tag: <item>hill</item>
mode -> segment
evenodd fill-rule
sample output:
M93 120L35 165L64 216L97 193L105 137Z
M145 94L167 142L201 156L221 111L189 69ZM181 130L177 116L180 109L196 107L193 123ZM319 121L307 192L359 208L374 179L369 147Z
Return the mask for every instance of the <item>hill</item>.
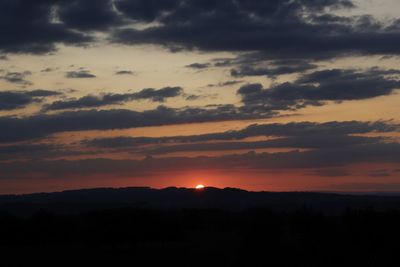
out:
M237 211L260 208L276 211L291 211L301 209L307 209L328 214L337 214L348 208L358 209L363 208L370 208L378 210L388 210L400 208L400 196L364 195L350 195L327 193L297 192L253 192L232 188L219 189L211 187L207 187L202 190L171 187L163 189L154 189L146 187L130 187L128 188L104 188L75 190L51 193L42 193L22 195L0 195L0 210L18 214L30 214L38 210L63 213L73 213L92 210L119 208L160 209L217 209Z

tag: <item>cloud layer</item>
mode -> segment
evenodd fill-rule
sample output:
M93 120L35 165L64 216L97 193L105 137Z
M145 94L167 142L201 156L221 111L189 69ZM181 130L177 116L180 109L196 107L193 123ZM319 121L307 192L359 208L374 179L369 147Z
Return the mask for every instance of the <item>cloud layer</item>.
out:
M330 10L355 8L354 2L347 0L335 0L313 1L307 0L255 1L214 0L210 1L182 0L151 1L145 0L76 0L72 1L58 0L41 0L33 2L28 0L12 1L2 0L0 4L0 14L3 38L0 42L0 51L7 52L40 53L53 51L58 43L77 45L84 45L95 40L94 31L108 32L111 41L127 44L158 44L174 50L187 49L195 49L217 51L259 51L270 57L287 58L315 58L332 57L349 53L362 54L399 54L400 50L397 45L400 39L398 21L394 21L387 25L375 20L372 16L346 17L335 15ZM134 23L156 23L155 26L138 29L125 27Z
M32 91L0 91L0 110L12 110L26 107L28 105L34 103L38 103L42 101L44 97L58 96L62 93L54 91L37 89Z
M165 87L160 89L146 88L136 93L120 94L107 93L100 96L94 96L90 95L82 97L78 99L56 101L44 107L44 110L55 110L72 109L89 108L106 106L111 105L121 104L125 102L137 100L149 100L157 102L164 102L168 98L176 97L183 94L183 89L180 87Z
M400 70L396 69L395 57L400 55L400 18L379 20L373 14L357 15L360 11L352 0L68 0L0 0L0 60L5 66L0 72L0 100L0 181L22 177L61 178L109 176L114 177L150 177L179 171L206 170L221 170L225 172L243 172L290 171L313 176L331 177L393 179L398 175L393 166L398 165L400 152L399 141L398 108L393 106L400 88ZM366 100L385 110L368 119L371 110L355 119L350 111L341 109ZM356 164L369 164L366 170L350 169ZM65 46L78 46L86 49L72 49ZM149 51L156 56L147 61ZM320 109L322 114L308 114ZM360 64L352 64L355 56ZM340 111L340 119L336 117L335 111Z

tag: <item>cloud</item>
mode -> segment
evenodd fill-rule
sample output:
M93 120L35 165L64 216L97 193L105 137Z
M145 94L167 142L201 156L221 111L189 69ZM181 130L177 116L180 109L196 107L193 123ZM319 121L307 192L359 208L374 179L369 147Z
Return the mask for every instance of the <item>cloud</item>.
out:
M0 92L0 110L11 110L21 108L33 102L33 99L29 96L25 94L18 93L12 92Z
M202 98L205 96L195 95L191 94L193 95L187 95L185 99L189 101L194 101Z
M75 156L92 155L98 152L87 151L83 151L79 150L63 145L50 144L40 143L24 143L20 144L5 145L0 146L0 161L10 161L11 156L13 161L27 160L48 159L64 157L69 156Z
M165 137L160 138L158 142L158 138L144 137L127 137L122 136L118 137L104 138L88 139L81 142L83 145L100 148L121 148L138 147L143 145L150 144L165 143L164 139Z
M119 0L116 4L118 10L133 20L147 22L158 22L143 29L116 29L112 37L112 41L127 44L158 44L176 51L184 49L190 50L247 52L260 51L270 59L279 58L319 59L351 54L355 55L362 54L368 55L381 54L399 54L400 50L395 44L400 41L400 33L394 25L386 26L370 16L348 17L337 16L332 13L332 9L345 9L354 7L353 1L342 0L314 1L303 0L263 1L234 1L228 0L203 2L192 0L186 1L178 0L160 4L154 2Z
M109 100L107 101L104 97L100 97L88 95L89 96L85 96L78 99L64 100L59 100L52 103L44 106L43 109L44 111L55 110L71 109L88 108L98 107L103 106L115 104L119 104L122 102L120 101L115 101Z
M355 136L358 134L399 131L399 126L388 122L365 122L355 121L341 122L334 121L325 123L303 122L299 123L252 125L241 130L218 133L188 136L154 137L124 137L84 140L80 145L96 147L92 152L76 147L72 150L68 147L39 144L5 145L0 148L0 160L7 159L1 155L13 155L13 158L30 159L39 157L39 160L18 162L0 162L0 177L10 177L22 175L29 175L33 172L38 173L45 177L83 175L110 174L114 177L127 175L131 177L169 171L202 170L218 169L233 171L241 169L264 171L276 169L293 169L300 168L317 169L314 174L321 176L347 176L348 172L340 171L341 167L359 163L399 163L400 144L378 137ZM114 122L113 128L127 127L128 122L138 124L138 116L135 120L124 118L123 111L112 111L115 115L111 115L108 111L100 112L92 111L90 116L86 115L72 119L71 114L44 116L40 119L25 121L32 123L28 131L20 131L30 137L58 131L85 129L104 129L110 127L110 121ZM293 151L274 153L261 153L231 154L215 157L176 157L160 158L148 157L144 160L87 159L83 160L44 160L74 155L96 155L112 148L111 153L127 151L147 155L186 151L232 150L243 149L253 151L262 148L275 148L277 147L293 148ZM278 136L282 138L262 141L208 142L215 140L240 140L256 136ZM160 118L160 114L165 114L168 110L142 118L144 126L149 122L156 124L155 120ZM58 122L50 127L42 127L50 124L50 119ZM298 151L297 148L307 148L312 150ZM18 124L14 119L13 126ZM0 136L4 138L3 132Z
M272 170L337 168L359 163L399 163L400 144L394 143L362 144L356 147L344 147L307 151L295 151L276 153L252 153L228 155L215 157L178 157L156 158L148 157L143 160L88 159L82 160L44 160L17 162L6 162L0 163L0 178L19 177L31 177L33 172L47 178L62 177L72 178L77 176L102 175L110 175L114 178L124 176L131 177L142 177L147 175L178 171L209 170L224 170L229 173L244 169L248 170L265 171Z
M11 145L1 146L0 149L0 155L3 154L9 154L28 153L32 153L40 151L49 151L47 150L56 148L52 145L46 144L20 144L16 145Z
M210 84L206 86L208 87L226 87L235 85L245 82L241 80L228 80L230 81L220 82L216 84Z
M44 73L45 72L52 72L56 69L54 68L48 67L46 68L41 70L40 72Z
M350 176L351 174L348 170L339 168L327 168L325 169L321 169L315 170L312 174L319 176L326 177L341 177Z
M0 24L4 26L0 32L3 37L0 41L0 53L48 53L56 50L57 44L76 45L85 45L97 41L94 32L102 32L110 41L126 44L156 44L164 46L174 51L199 49L205 51L261 52L269 58L292 58L313 59L330 58L342 55L356 54L375 55L397 55L400 51L397 45L400 39L399 21L394 21L388 25L376 20L371 16L346 17L335 15L332 10L350 9L355 6L351 0L336 0L312 1L308 0L254 1L213 0L209 1L185 0L166 0L162 1L148 0L39 0L34 2L27 0L0 2ZM134 27L138 25L144 25L147 27Z
M266 145L272 145L284 147L290 144L294 147L330 146L334 146L335 142L342 142L343 145L348 141L352 142L363 141L376 141L373 139L361 139L353 138L346 139L349 135L373 133L400 132L400 126L389 122L380 121L374 122L350 121L332 121L323 123L309 122L297 122L282 124L277 123L271 124L254 124L240 130L233 130L224 132L198 135L159 137L155 138L147 137L126 137L126 136L107 138L100 138L88 140L84 140L81 144L102 148L121 148L138 147L146 145L160 145L164 144L169 145L185 143L192 143L216 141L225 141L242 140L247 138L264 136L267 137L289 137L291 138L272 140ZM330 141L331 137L337 139ZM294 141L300 141L297 145ZM315 143L312 141L315 137Z
M199 69L197 70L205 69L210 67L210 63L193 63L185 66L186 68Z
M23 86L32 85L32 84L30 81L26 80L26 77L31 75L32 73L29 71L25 71L23 72L7 72L4 76L0 76L0 79L2 79L10 83L18 84Z
M355 6L351 0L336 0L312 1L308 0L254 1L213 0L209 1L185 0L166 0L162 1L148 0L39 0L34 2L28 0L2 1L0 5L0 24L5 26L1 30L0 53L48 53L56 50L57 44L76 45L85 45L97 41L95 32L103 32L109 41L126 44L155 44L164 46L173 51L200 49L198 50L207 51L260 52L270 59L292 58L313 59L330 58L342 55L358 54L371 55L397 55L400 51L397 45L400 39L398 20L388 24L377 21L371 16L346 17L335 15L334 10L350 9ZM147 27L135 27L143 24Z
M130 18L136 21L151 22L155 20L165 12L169 11L178 6L181 1L173 0L166 0L162 1L152 0L147 1L137 0L129 1L121 0L117 0L115 3L117 9L124 14Z
M271 65L266 67L260 66L254 66L254 63L258 63L257 61L253 62L240 62L238 69L231 69L230 73L233 77L256 76L263 76L274 77L280 75L304 72L313 69L317 68L317 65L311 64L309 62L302 60L281 60L279 61L269 61L268 64Z
M33 97L43 97L58 96L63 94L60 92L48 90L41 89L37 89L35 90L23 92L26 94Z
M8 142L26 140L37 138L42 138L57 133L71 131L124 129L129 128L178 124L201 122L247 119L262 117L275 116L277 113L247 114L240 111L234 105L221 105L213 108L188 108L177 109L160 106L158 108L141 112L121 109L113 110L87 110L64 112L56 114L39 114L23 117L14 117L6 116L0 117L0 128L3 129L0 133L0 142Z
M70 1L62 1L57 5L58 9L57 15L58 15L60 20L64 23L70 28L77 29L82 31L107 30L109 27L121 25L123 20L113 8L113 1L107 0L74 0Z
M183 94L183 89L180 87L166 87L159 89L147 88L135 93L123 94L117 94L109 93L98 96L87 95L78 99L56 101L48 105L44 106L44 110L55 110L70 109L89 108L105 106L110 105L121 104L125 102L137 100L150 100L156 102L164 102L168 98L175 97L179 96Z
M114 73L117 75L134 75L135 73L133 71L127 70L121 70Z
M138 100L143 99L147 99L158 102L164 102L166 98L179 96L183 93L183 89L180 87L166 87L159 89L147 88L140 91L132 94L133 98Z
M379 143L383 139L378 137L364 137L358 136L336 135L330 135L328 136L311 136L313 137L306 136L282 138L272 140L262 141L225 142L203 143L194 144L174 145L163 146L154 148L139 150L140 153L149 154L156 154L154 155L179 152L200 151L216 151L239 150L252 150L272 148L321 149L326 149L355 146L365 144Z
M33 103L37 103L41 101L43 97L46 97L60 95L61 93L53 91L38 89L39 90L27 91L4 91L0 92L0 110L12 110L22 108L28 105Z
M273 109L298 109L310 105L322 105L324 101L338 101L367 99L379 96L389 95L396 89L400 88L400 82L398 76L400 72L397 70L384 70L373 68L366 71L336 69L317 71L300 76L296 81L273 85L265 90L261 84L250 84L244 85L237 91L238 95L242 98L242 102L251 107L253 105L261 105L265 108Z
M10 1L0 1L0 25L2 25L0 32L0 52L7 53L29 53L38 54L47 53L56 50L56 43L62 43L72 45L83 45L93 40L92 38L84 33L71 30L64 23L55 23L53 20L53 13L56 0L42 0L32 1L28 0Z
M66 78L96 78L96 75L90 73L89 71L85 70L80 70L78 71L72 71L66 72Z
M375 170L371 171L368 175L372 177L386 177L391 176L391 175L390 171L386 170L382 170L384 169L380 170Z

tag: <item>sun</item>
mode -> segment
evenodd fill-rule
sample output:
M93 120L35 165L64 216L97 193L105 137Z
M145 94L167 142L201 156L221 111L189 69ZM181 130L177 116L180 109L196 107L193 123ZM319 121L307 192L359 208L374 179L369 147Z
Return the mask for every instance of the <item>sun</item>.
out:
M200 184L197 184L199 185L196 185L195 189L200 190L204 189L204 185Z

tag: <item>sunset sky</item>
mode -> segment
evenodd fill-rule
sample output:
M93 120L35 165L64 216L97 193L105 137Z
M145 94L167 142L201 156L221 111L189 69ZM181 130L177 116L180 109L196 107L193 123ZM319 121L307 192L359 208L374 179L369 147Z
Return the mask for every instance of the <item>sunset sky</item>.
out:
M0 0L0 194L59 191L80 188L146 186L161 188L170 186L193 187L199 184L218 187L236 187L250 190L287 191L400 192L400 1L394 0L107 0Z

